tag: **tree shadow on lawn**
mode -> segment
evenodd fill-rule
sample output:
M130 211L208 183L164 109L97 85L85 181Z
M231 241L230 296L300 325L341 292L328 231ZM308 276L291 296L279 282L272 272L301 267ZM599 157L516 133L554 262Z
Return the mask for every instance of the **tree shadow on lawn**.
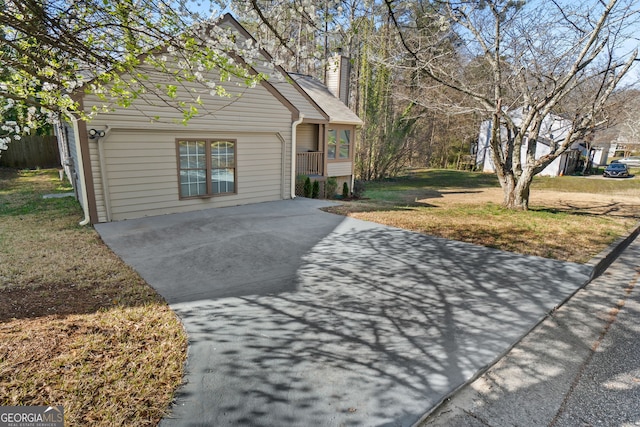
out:
M625 218L636 219L640 219L640 205L638 204L619 202L601 202L597 203L589 202L578 203L574 202L560 202L551 207L541 206L531 206L529 209L536 212L563 213L580 216L589 216L598 217L605 216Z
M191 348L187 382L173 415L197 423L220 425L252 424L256 426L281 425L409 425L483 368L494 361L541 319L586 282L589 268L581 265L519 255L347 219L301 257L295 278L295 290L271 295L254 295L179 303L172 306L181 317L190 336Z

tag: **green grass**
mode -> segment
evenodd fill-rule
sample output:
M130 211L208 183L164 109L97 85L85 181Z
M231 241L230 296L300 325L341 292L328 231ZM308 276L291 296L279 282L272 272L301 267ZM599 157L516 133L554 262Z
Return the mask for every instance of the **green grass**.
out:
M67 180L60 180L57 170L29 170L1 169L0 174L0 216L11 216L50 212L55 215L66 215L77 209L77 203L73 197L44 199L43 195L47 194L66 193L74 191ZM20 185L15 187L16 180L20 180Z
M426 188L438 188L442 189L451 188L479 188L498 187L499 183L495 175L475 172L462 171L439 169L416 169L401 177L366 183L367 197L378 191L405 191Z
M366 183L366 197L370 199L391 202L400 202L408 200L407 193L417 193L427 190L476 189L491 188L500 186L496 175L478 172L434 169L415 169L402 176L395 178ZM640 190L640 179L600 179L596 177L569 176L557 177L546 177L536 176L532 184L532 191L539 189L568 192L583 192L601 194L609 194L616 191Z
M627 191L636 191L640 192L640 178L628 178L620 179L616 178L600 179L596 177L566 176L561 177L536 177L533 182L531 190L540 189L569 192L580 192L600 194L608 194L612 192Z

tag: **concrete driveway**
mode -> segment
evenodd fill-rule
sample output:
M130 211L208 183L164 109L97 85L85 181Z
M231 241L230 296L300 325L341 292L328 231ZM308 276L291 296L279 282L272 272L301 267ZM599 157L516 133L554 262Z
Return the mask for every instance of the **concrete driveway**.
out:
M185 382L170 415L161 424L165 426L241 425L264 426L350 426L412 425L439 402L501 356L549 312L587 282L590 270L587 266L513 254L329 214L317 209L327 202L303 199L96 225L104 241L166 298L183 322L191 340Z

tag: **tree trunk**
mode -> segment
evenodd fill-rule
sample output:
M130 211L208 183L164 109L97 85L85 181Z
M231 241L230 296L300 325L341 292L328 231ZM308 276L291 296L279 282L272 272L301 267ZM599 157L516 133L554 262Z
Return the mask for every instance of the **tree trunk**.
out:
M511 174L507 174L500 182L503 190L504 198L503 204L507 209L522 210L528 210L530 192L530 188L533 178L533 174L525 170L519 178L517 178Z

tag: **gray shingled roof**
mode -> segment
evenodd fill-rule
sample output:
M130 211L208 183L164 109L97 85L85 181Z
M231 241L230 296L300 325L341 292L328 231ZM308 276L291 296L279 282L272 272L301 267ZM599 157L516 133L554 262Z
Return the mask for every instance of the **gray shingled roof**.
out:
M332 94L325 85L313 77L305 75L293 73L288 73L309 96L329 117L330 123L335 124L363 125L363 121L339 99Z

